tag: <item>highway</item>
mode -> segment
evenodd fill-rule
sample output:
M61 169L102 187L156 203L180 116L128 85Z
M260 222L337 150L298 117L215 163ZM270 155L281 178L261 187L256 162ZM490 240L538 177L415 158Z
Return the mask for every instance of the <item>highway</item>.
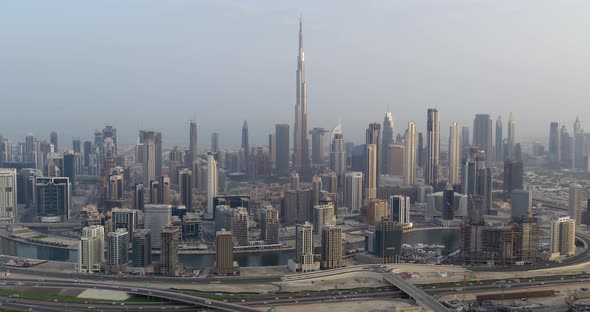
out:
M411 284L399 276L385 271L382 267L375 267L374 270L382 274L384 279L399 289L412 298L420 305L430 309L435 312L448 312L449 310L436 299L435 299L420 289Z

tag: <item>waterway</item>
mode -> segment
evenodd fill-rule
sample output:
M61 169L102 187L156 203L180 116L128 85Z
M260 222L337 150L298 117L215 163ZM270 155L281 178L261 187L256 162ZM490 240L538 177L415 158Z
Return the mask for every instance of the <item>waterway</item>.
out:
M77 252L53 247L40 246L24 243L12 241L4 238L0 238L0 254L44 260L49 260L67 262L77 262ZM447 246L442 251L443 255L448 254L460 248L461 242L460 230L456 229L431 229L420 231L420 230L404 233L403 239L403 243L413 245L418 243L427 244L438 244ZM288 259L294 258L295 254L294 250L286 251L272 251L261 253L243 253L235 254L235 259L241 267L264 266L280 266L287 265ZM210 267L214 265L215 258L215 254L206 254L204 255L178 255L179 259L185 266L196 267ZM364 248L364 242L345 245L344 250L360 248Z

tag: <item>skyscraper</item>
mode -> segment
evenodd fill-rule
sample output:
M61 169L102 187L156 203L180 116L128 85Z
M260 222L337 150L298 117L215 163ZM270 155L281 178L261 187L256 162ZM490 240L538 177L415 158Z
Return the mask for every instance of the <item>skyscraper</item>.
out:
M473 146L483 149L486 155L486 167L491 167L493 156L492 149L493 151L492 142L492 122L489 114L477 114L474 119L473 134Z
M569 215L574 220L577 225L581 224L582 218L583 207L583 203L587 201L587 195L583 187L579 184L571 184L569 188L569 203L568 207Z
M513 159L515 140L515 124L514 117L512 112L511 111L509 115L508 126L507 140L508 142L508 149L507 153L504 154L508 154L511 158L512 159Z
M111 211L111 227L110 231L113 232L119 229L123 229L127 230L129 234L128 237L130 240L135 230L139 227L139 223L138 210L133 209L121 208L113 208Z
M364 174L364 184L365 192L364 194L366 199L377 198L377 190L379 186L380 174L380 149L380 124L376 123L371 123L366 131L366 160Z
M150 238L151 236L151 229L138 229L133 233L132 240L132 261L133 267L146 267L152 263Z
M342 228L332 225L326 225L321 228L321 246L320 250L321 266L322 269L331 269L338 268L343 266L342 253L343 248L342 241Z
M388 164L388 153L387 148L389 145L394 143L393 130L393 121L391 112L386 112L383 123L383 127L381 147L382 147L381 156L381 164L383 165L381 168L381 173L386 175L386 169L384 164Z
M213 203L213 199L217 194L218 185L217 178L217 162L212 154L207 154L207 172L208 176L207 183L207 205L206 214L212 214L214 208Z
M289 124L278 124L275 126L276 146L276 171L278 175L284 176L289 174Z
M71 190L69 180L67 177L37 177L36 180L35 195L35 199L37 220L40 222L64 222L70 218L70 212Z
M391 220L395 222L403 224L407 224L411 223L410 218L410 197L406 196L399 195L395 195L390 197L389 202L389 206L391 211L389 215Z
M233 260L233 236L231 231L227 231L223 229L216 232L216 261L215 270L216 274L226 275L234 273Z
M145 203L144 194L144 185L140 183L136 183L134 187L133 202L133 208L142 211L144 210Z
M440 147L440 119L438 110L430 108L432 109L428 109L427 118L427 140L424 175L425 175L425 183L429 185L434 185L438 184L439 178L439 169Z
M249 217L247 209L242 207L237 208L232 208L232 231L235 245L240 246L248 246L250 242L248 228L249 230Z
M90 273L91 272L100 270L100 264L105 261L104 252L104 227L100 225L94 225L87 227L83 227L81 237L78 247L78 271Z
M123 228L119 228L115 231L108 233L108 263L109 269L113 272L117 272L121 271L123 266L125 266L128 262L128 258L129 236L129 232Z
M569 217L552 218L550 221L550 259L554 259L564 255L566 256L570 256L574 255L576 250L575 241L575 233L576 221L572 219Z
M380 258L383 263L395 263L399 262L401 254L402 242L403 229L401 225L387 218L385 218L377 224L375 231L374 253L376 257Z
M17 173L16 169L6 169L0 168L0 220L6 220L9 222L16 222L17 212Z
M526 190L514 190L511 194L511 216L513 221L518 221L524 218L528 218L532 216L531 210L532 208L532 195L530 191Z
M344 180L346 172L346 155L344 139L343 138L341 124L339 123L332 131L331 136L330 159L330 169L337 174L337 191L339 194L340 199L344 186Z
M189 143L190 155L189 160L190 158L190 164L185 164L187 165L191 167L192 167L192 163L196 162L197 156L197 126L196 121L191 120L189 126L189 138L190 142Z
M455 185L460 183L460 177L459 172L461 160L460 138L459 135L459 125L457 122L453 122L450 128L449 141L448 153L449 163L449 184Z
M313 224L314 228L321 229L325 225L336 225L336 219L334 215L334 205L331 203L327 204L317 205L313 207L314 213ZM318 236L322 233L317 233Z
M348 172L346 174L345 191L344 189L345 199L345 205L350 211L354 213L359 212L362 206L362 196L363 190L362 184L363 176L362 172Z
M179 181L180 203L186 206L187 211L192 211L192 170L185 168L179 171Z
M325 147L326 145L324 135L330 131L323 128L312 128L309 133L312 139L312 165L324 165L325 161L325 153L326 155Z
M267 206L262 209L260 227L261 235L260 239L268 244L279 244L279 227L280 225L279 220L278 211L271 206Z
M305 78L304 53L303 44L302 22L300 18L299 31L299 51L297 63L296 78L296 98L295 113L294 136L294 170L300 173L306 180L311 178L310 161L308 137L309 128L307 98L307 86Z
M219 151L219 133L215 132L211 133L211 152L216 153L220 152Z
M471 146L470 141L470 134L469 127L465 126L464 125L461 129L461 159L465 158L468 153Z
M496 162L500 162L504 160L503 157L504 156L503 151L503 129L501 117L499 114L496 123L495 144L495 160Z
M176 268L178 261L178 246L180 234L180 228L173 226L167 226L160 231L161 248L160 249L160 274L167 276L176 276Z
M150 244L152 248L161 248L161 242L159 232L166 226L171 223L172 211L172 205L145 205L144 214L144 229L150 229L153 234L150 238L151 238Z
M50 134L50 144L52 144L54 148L54 152L57 152L58 150L58 136L57 132L53 131Z
M504 163L504 178L503 189L505 193L510 193L514 190L519 189L523 189L523 162L515 160L506 160Z
M572 160L573 158L572 168L577 169L584 169L584 158L586 151L586 144L585 140L584 131L582 128L581 123L578 116L574 123L573 141L573 145Z
M408 126L405 141L405 152L404 163L405 161L404 170L404 183L407 185L411 185L415 184L416 165L417 157L417 147L416 126L414 122L408 122Z
M143 173L143 183L145 184L149 183L154 180L157 176L156 169L156 157L157 153L156 148L156 141L155 132L151 131L145 131L141 130L140 133L140 141L142 153Z
M314 269L313 240L313 226L308 222L304 222L306 223L296 225L296 255L295 262L299 267L298 271L307 272Z
M243 167L241 168L245 168L248 173L249 168L250 156L249 137L247 121L245 119L243 125L242 130L242 134L241 149L242 147L244 157L243 162Z
M549 155L550 161L552 166L557 167L559 166L561 159L560 141L559 122L552 122L550 123L549 146Z

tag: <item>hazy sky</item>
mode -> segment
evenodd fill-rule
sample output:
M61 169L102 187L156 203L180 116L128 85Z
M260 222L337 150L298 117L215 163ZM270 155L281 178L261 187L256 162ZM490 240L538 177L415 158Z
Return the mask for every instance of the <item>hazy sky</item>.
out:
M120 142L133 143L140 128L161 130L166 144L188 144L188 120L196 117L199 129L199 145L209 145L211 131L220 132L222 146L238 144L243 119L248 119L252 143L265 143L276 122L293 124L294 112L298 22L299 13L303 13L310 126L332 128L342 117L345 138L361 142L368 122L381 121L388 106L393 113L396 130L403 130L409 120L417 121L418 131L423 131L428 107L438 108L441 113L441 136L446 139L450 122L456 120L471 127L475 113L501 114L506 126L509 111L514 111L517 123L517 139L548 137L550 120L566 122L570 131L576 115L588 127L590 112L590 1L550 1L534 0L512 1L387 0L381 1L200 1L196 0L138 1L48 1L6 0L0 3L0 132L20 142L28 131L47 139L51 130L58 130L61 146L71 146L71 138L91 139L94 130L108 123L117 128Z

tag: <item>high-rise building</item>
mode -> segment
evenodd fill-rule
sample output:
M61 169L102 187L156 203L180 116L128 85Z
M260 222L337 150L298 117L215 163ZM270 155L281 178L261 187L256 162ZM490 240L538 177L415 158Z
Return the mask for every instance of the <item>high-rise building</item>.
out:
M285 192L283 201L284 205L284 211L282 215L282 222L288 225L296 224L295 223L297 219L297 190L290 190Z
M313 226L308 222L301 224L297 224L296 229L296 255L295 262L301 268L297 271L306 272L313 270L314 266L313 243Z
M307 84L305 78L304 51L303 46L303 40L302 23L300 19L299 30L299 52L297 61L296 80L296 99L295 112L294 135L294 161L293 166L294 170L300 173L304 176L304 179L311 178L310 161L308 135L309 129L307 97Z
M109 176L109 182L107 192L107 199L112 200L122 200L124 197L124 175L121 171L113 170Z
M379 199L373 199L368 202L367 208L367 223L371 226L375 226L382 219L388 217L390 213L389 208L389 204L387 200Z
M492 172L490 168L485 168L477 171L477 193L479 197L480 195L481 201L481 207L480 205L481 214L489 215L492 207L492 198L493 194L492 192L493 188L492 183Z
M576 247L575 244L575 233L576 221L568 216L567 217L553 218L550 221L550 259L558 258L561 256L571 256L575 254Z
M505 154L508 154L511 159L516 159L513 158L514 152L514 147L516 143L515 140L515 124L514 117L512 112L510 112L508 122L508 131L507 135L508 149L509 150L505 151Z
M374 238L374 253L377 258L380 258L383 263L398 263L400 260L402 245L402 241L403 229L401 225L389 219L385 218L378 223L375 229Z
M325 148L326 144L324 135L330 132L323 128L312 128L309 133L311 135L312 143L312 165L325 165L325 155L326 153Z
M322 180L320 176L315 175L312 179L311 198L311 206L313 207L320 204L319 203L321 194L321 192L323 189L322 184Z
M449 175L448 180L450 185L456 185L460 183L460 176L459 174L460 170L461 157L459 125L457 122L453 122L450 128L449 143L448 151L449 165Z
M104 227L100 225L94 225L83 228L81 238L78 247L78 272L85 272L89 273L95 271L100 271L100 264L104 262L105 259L104 254Z
M10 169L0 168L0 220L4 221L13 222L17 222L17 205L18 201L17 196L17 173L16 169Z
M181 235L179 228L174 226L167 226L160 231L161 248L160 249L160 274L167 276L175 276L178 263L178 249L179 239Z
M293 171L291 174L290 178L290 189L293 190L299 190L299 186L300 180L299 174L297 172Z
M404 144L390 144L382 148L385 153L382 153L382 155L387 154L387 158L383 160L382 165L382 172L386 174L402 177L404 175L405 153L405 148Z
M586 165L584 162L586 151L586 138L580 122L579 117L577 117L574 123L573 140L573 145L572 160L573 158L572 168L577 169L584 169Z
M496 123L495 144L495 161L497 162L501 162L504 160L503 143L503 129L501 117L499 114Z
M473 146L484 150L486 157L486 167L491 167L493 157L492 128L492 122L489 114L477 114L474 119L473 134Z
M470 133L469 127L465 126L464 125L461 129L461 159L462 159L466 157L470 148L471 148Z
M144 186L142 183L138 183L134 185L133 202L133 209L140 210L138 211L142 211L144 210L145 202L144 195L145 197L144 190Z
M339 123L332 131L331 136L330 159L330 169L337 174L337 192L341 198L344 186L344 182L346 171L346 156L345 143L343 138L341 124Z
M321 246L320 250L321 266L322 269L331 269L338 268L343 266L342 254L343 250L342 239L342 228L332 225L324 225L321 229Z
M581 224L582 215L583 209L583 204L587 199L587 195L583 187L579 184L571 184L569 188L569 203L568 207L569 215L574 220L577 225Z
M151 229L138 229L133 233L132 240L132 263L133 267L142 268L148 266L152 263L151 250Z
M161 230L169 224L171 223L172 211L172 205L157 205L151 204L149 205L145 205L144 212L144 229L150 229L152 233L160 233ZM151 247L156 249L161 247L160 235L156 234L151 235Z
M549 146L549 156L551 165L555 167L560 165L561 157L560 141L559 122L552 122L550 123Z
M207 171L208 175L207 182L207 206L206 213L209 214L213 213L214 206L213 203L213 199L217 194L218 185L217 162L215 158L212 154L207 154Z
M453 220L454 218L455 204L455 196L454 191L450 185L449 185L447 189L443 191L443 198L442 216L442 220Z
M184 164L192 167L192 165L197 159L197 126L196 121L191 120L189 124L189 149L190 157L187 158L190 160L190 164Z
M416 126L414 122L408 122L408 126L406 134L405 142L404 173L404 184L409 185L415 184L416 167L417 155L417 147Z
M111 211L111 227L110 231L113 232L119 229L125 229L129 232L128 238L131 239L135 230L139 227L139 215L138 210L133 209L119 208L112 208Z
M389 145L394 143L393 126L394 126L391 112L386 112L383 123L382 140L381 145L382 149L381 160L382 164L389 164L389 154L387 148ZM381 174L387 174L386 167L385 165L381 167Z
M399 195L395 195L390 197L389 202L390 212L389 216L392 221L402 224L411 224L410 217L410 197L406 196Z
M351 212L355 213L359 212L362 206L363 194L362 186L363 176L362 172L346 172L345 191L344 190L345 197L345 205Z
M311 189L306 189L302 190L297 190L297 222L302 223L307 221L311 221L312 215L313 217L313 212L311 202Z
M148 131L140 130L140 142L142 154L143 172L143 183L149 183L156 179L157 175L156 162L157 153L156 138L156 132L152 131Z
M572 163L573 142L572 138L569 134L565 125L562 125L560 129L559 137L560 135L559 143L560 155L562 164L569 168L571 167Z
M247 209L242 207L237 208L232 208L232 231L234 239L235 245L240 246L248 246L250 241L249 236L249 217Z
M336 225L336 219L334 215L334 205L331 203L327 204L317 205L313 207L314 213L313 224L314 228L319 229L323 228L324 225ZM322 233L316 233L319 235Z
M107 263L111 272L116 272L121 271L123 267L128 263L129 232L126 229L120 228L108 234L108 259Z
M440 119L438 110L434 109L428 109L427 118L427 141L425 162L424 169L425 184L434 185L438 184L439 178L440 143Z
M63 155L63 176L68 177L69 179L72 191L75 191L77 171L77 155L75 154L71 151L66 151Z
M223 229L216 232L216 261L215 270L216 274L226 275L234 273L233 256L233 236L231 231L227 231Z
M380 124L376 123L371 123L366 131L366 158L364 174L364 186L365 192L364 194L367 200L369 200L377 197L377 190L379 186L380 174L380 155L381 151L380 132Z
M222 228L232 232L233 226L233 210L230 206L226 205L217 205L215 209L215 215L214 219L215 223L215 230L219 232Z
M289 175L289 124L277 124L275 127L276 151L276 171L278 175Z
M530 191L526 190L514 190L511 194L511 216L513 221L517 221L524 218L528 218L532 216L532 195Z
M54 152L57 152L58 150L58 136L57 132L53 131L50 134L50 144L52 144L54 148Z
M183 205L185 205L188 211L192 211L192 170L186 168L179 170L179 181L180 203Z
M243 151L243 160L242 164L243 164L242 168L245 168L247 172L249 168L250 158L249 136L248 129L247 121L245 119L242 128L242 135L241 148Z
M219 133L215 132L211 133L211 152L216 153L220 152L219 151Z
M40 222L63 222L69 219L70 215L70 208L71 196L69 179L66 177L37 177L35 184L35 200L37 220Z
M519 189L523 189L523 162L515 160L506 160L504 163L504 175L503 173L504 178L503 189L505 193L510 193L514 190Z
M261 229L261 240L268 244L279 244L279 225L280 227L278 211L271 206L267 206L262 209L261 214L260 231Z

